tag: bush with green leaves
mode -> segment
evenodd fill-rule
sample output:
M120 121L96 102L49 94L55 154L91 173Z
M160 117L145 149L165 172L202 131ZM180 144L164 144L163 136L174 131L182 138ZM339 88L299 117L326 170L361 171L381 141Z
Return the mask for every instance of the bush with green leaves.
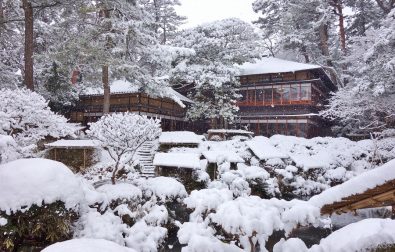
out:
M4 225L0 225L0 251L14 251L23 246L44 246L52 243L69 239L72 237L72 226L78 215L74 211L66 209L64 203L60 201L49 204L43 204L42 206L32 205L30 208L16 211L9 214L3 211L0 211L0 218Z

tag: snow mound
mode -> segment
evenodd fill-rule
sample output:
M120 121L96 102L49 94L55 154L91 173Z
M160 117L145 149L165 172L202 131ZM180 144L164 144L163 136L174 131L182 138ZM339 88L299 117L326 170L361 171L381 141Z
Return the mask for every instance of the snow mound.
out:
M191 192L190 196L184 199L184 202L189 209L195 209L190 218L196 220L200 220L202 214L206 213L212 210L216 210L219 205L225 202L233 199L233 193L229 190L225 188L222 189L213 188L209 189L195 190Z
M367 190L383 184L391 180L395 180L395 159L394 159L379 167L361 174L349 180L342 184L333 187L326 190L320 194L312 197L309 201L312 204L318 207L321 207L325 205L340 201L343 198L363 192Z
M159 143L162 144L198 144L202 142L203 136L198 135L193 132L187 131L175 131L171 132L162 132L161 136L159 138Z
M133 200L141 199L142 197L142 190L137 187L131 184L125 183L117 183L119 184L111 185L113 184L108 184L101 186L96 190L103 193L104 193L109 201L120 199Z
M42 252L100 252L136 252L136 250L129 248L124 247L112 242L106 240L100 239L75 239L56 243L42 250Z
M170 199L183 198L187 196L188 195L183 184L177 181L176 179L167 177L156 177L154 178L150 178L146 180L145 187L149 190L158 198L163 201Z
M283 153L278 149L271 144L268 138L261 136L259 136L255 137L246 143L247 145L256 156L261 160L265 160L277 158L278 158L282 159L290 157L288 155Z
M72 171L63 164L59 162L46 159L35 158L33 159L21 159L0 165L0 209L7 212L20 210L24 207L29 207L33 204L40 206L44 203L49 204L59 200L65 203L66 208L74 208L84 199L80 181L72 172Z
M212 228L203 223L185 222L181 226L177 234L180 244L187 244L187 246L182 248L182 252L239 252L244 251L233 244L228 244L224 243L219 240L214 236L215 232Z
M244 163L245 161L237 154L233 151L227 150L220 150L222 151L217 150L213 151L209 150L211 151L206 151L202 152L203 156L207 159L209 163L221 163L225 162L236 163Z

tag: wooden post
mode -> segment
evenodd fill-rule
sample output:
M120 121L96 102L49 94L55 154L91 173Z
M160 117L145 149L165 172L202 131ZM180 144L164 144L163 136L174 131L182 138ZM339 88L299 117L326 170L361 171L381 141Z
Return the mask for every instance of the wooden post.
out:
M54 152L54 159L56 162L57 158L57 150L55 147Z

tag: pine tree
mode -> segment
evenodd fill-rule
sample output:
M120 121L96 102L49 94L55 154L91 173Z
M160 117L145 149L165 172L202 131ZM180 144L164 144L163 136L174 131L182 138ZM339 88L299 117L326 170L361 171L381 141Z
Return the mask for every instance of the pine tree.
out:
M224 127L225 121L233 121L235 112L239 109L235 105L238 96L235 90L238 85L237 76L240 73L237 64L242 64L260 57L263 51L258 41L259 37L254 31L252 26L238 19L225 19L180 32L176 38L171 41L173 45L193 49L195 53L192 57L184 58L182 62L177 62L177 66L172 71L172 83L177 84L191 84L195 87L191 92L191 98L195 101L188 113L189 118L194 119L211 119L213 127Z

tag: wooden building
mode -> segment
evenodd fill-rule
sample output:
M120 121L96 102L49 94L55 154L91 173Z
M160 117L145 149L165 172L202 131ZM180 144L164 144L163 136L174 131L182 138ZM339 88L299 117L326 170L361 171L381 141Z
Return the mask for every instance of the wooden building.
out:
M310 138L311 137L329 135L330 131L328 123L322 120L317 114L323 107L326 103L331 92L337 89L334 83L321 66L294 62L269 57L261 59L255 63L247 63L242 66L242 75L239 77L241 85L239 89L242 96L241 100L236 104L240 107L238 122L241 127L246 126L257 135L270 136L276 134L291 135Z
M182 130L192 127L191 123L187 121L185 117L187 107L194 102L174 90L169 88L166 96L160 97L153 97L143 92L137 87L126 81L119 80L111 83L110 112L133 112L151 117L161 118L162 130L167 131L172 130ZM103 114L103 88L94 89L90 88L80 95L80 99L74 110L71 114L70 119L73 122L77 122L86 125L90 122L96 122Z

